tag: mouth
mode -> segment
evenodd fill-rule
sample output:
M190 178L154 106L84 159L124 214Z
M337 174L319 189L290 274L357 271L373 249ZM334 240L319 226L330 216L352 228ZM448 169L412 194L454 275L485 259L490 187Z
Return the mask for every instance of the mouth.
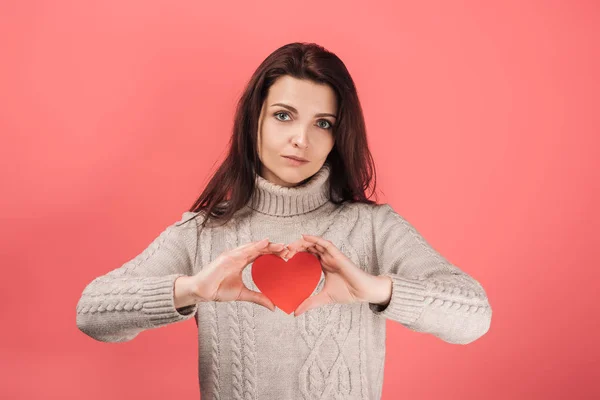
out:
M295 160L301 162L309 162L306 159L294 156L289 156L283 155L284 158L289 158L287 159Z
M295 157L287 156L282 156L285 160L285 162L288 166L293 167L297 167L302 166L308 163L308 161L303 159L299 159Z

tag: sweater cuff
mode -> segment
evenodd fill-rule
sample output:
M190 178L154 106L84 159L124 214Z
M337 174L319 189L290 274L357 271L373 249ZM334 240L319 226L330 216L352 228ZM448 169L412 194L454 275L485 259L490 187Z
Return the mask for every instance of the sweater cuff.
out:
M392 290L392 294L389 302L386 306L370 303L369 306L373 313L382 317L389 318L400 322L407 325L415 323L419 318L426 305L427 288L423 281L401 277L394 274L386 274L393 280Z
M149 316L149 320L152 326L157 327L184 320L191 318L196 312L198 307L198 303L176 309L174 302L174 283L177 278L186 275L182 274L172 274L164 276L144 278L141 290L142 300L142 311Z

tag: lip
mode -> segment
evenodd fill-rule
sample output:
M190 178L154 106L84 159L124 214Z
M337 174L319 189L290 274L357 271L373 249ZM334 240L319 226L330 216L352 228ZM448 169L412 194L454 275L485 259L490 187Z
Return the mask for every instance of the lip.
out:
M294 156L291 156L283 155L283 157L292 159L297 161L304 162L308 162L308 160L298 157Z
M281 156L285 159L286 164L292 167L298 167L306 164L309 161L304 161L298 160L294 158L286 156Z

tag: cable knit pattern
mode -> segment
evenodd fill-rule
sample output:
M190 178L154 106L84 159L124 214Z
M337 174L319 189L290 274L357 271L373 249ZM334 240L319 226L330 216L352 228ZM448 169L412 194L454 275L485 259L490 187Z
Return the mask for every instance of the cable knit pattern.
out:
M315 393L320 393L323 389L326 378L329 374L327 367L319 356L319 347L317 344L319 338L323 333L323 326L331 311L331 307L319 307L308 311L296 318L297 326L299 328L301 336L304 340L310 351L309 357L305 359L300 371L299 378L299 388L305 399L309 399L313 398ZM303 233L319 236L324 236L324 232L330 225L332 221L325 221L327 225L320 227L318 219L309 219L303 223L302 227ZM324 284L324 276L322 272L320 280L312 295L319 293Z
M207 383L206 394L210 393L210 398L216 400L221 400L220 375L220 370L221 346L218 331L218 323L217 302L210 302L205 306L208 321L209 321L211 366L209 371L210 377ZM210 263L210 255L213 251L212 247L213 239L213 230L210 228L206 228L201 231L199 245L201 250L202 266L206 265Z
M256 388L256 374L257 366L256 362L255 329L254 323L255 321L254 310L256 306L253 302L239 302L239 307L243 341L244 373L244 388L243 392L245 400L253 400L258 399ZM251 216L241 221L239 228L239 236L240 240L239 245L251 242L255 240L252 236L250 229ZM252 279L250 273L252 267L250 264L243 273L243 281L246 287L256 292L257 288Z
M389 204L377 205L374 211L373 230L380 235L376 244L381 248L376 250L381 271L392 278L392 298L386 307L371 304L370 308L377 315L395 320L415 331L430 333L449 343L466 344L475 340L487 332L490 325L492 310L485 291L480 283L447 260L429 244L413 225L393 210ZM399 246L399 250L385 252L380 249L395 245Z
M296 187L281 187L257 175L255 192L246 206L236 212L233 219L223 226L201 225L203 212L184 212L180 220L170 225L138 255L118 268L94 279L85 287L77 306L77 325L82 332L99 341L122 342L131 340L143 331L164 326L196 317L198 329L198 371L202 399L283 400L301 400L314 399L376 400L381 398L385 363L386 321L394 321L413 331L431 334L449 343L467 344L483 336L490 328L492 311L485 291L479 282L438 253L412 225L388 204L345 203L338 206L329 199L329 165L325 164L309 181ZM290 243L300 238L301 233L316 235L330 241L358 267L373 275L388 275L392 281L391 299L386 306L364 303L327 305L310 310L297 317L250 302L205 302L175 310L173 298L174 281L181 276L197 274L224 251L268 237L273 242ZM251 277L251 262L242 272L242 281L251 290L259 291ZM325 282L323 273L312 294L316 294L323 289Z
M365 326L366 324L363 315L369 311L367 303L362 303L359 314L359 320L358 324L359 328L359 367L361 390L360 394L363 399L369 398L368 390L367 365L367 359L366 348L368 345L365 340L366 333ZM362 258L359 266L368 272L374 272L369 270L369 266L371 265L371 253L369 244L374 238L369 234L373 232L370 228L372 224L371 212L366 212L359 216L361 223L360 229L362 239L360 244L362 247L361 252Z
M244 364L243 349L239 307L240 302L227 302L228 320L228 326L231 338L231 350L232 380L233 399L240 400L244 398ZM238 246L237 233L236 234L237 222L234 217L225 227L225 240L226 246L225 250L229 250Z
M120 267L96 278L85 287L76 307L77 325L81 331L100 341L109 342L124 342L132 339L143 330L160 327L176 322L192 318L198 305L175 309L173 299L174 280L179 277L191 273L197 246L197 228L194 222L185 225L173 224L168 227L145 249L137 256ZM181 220L190 218L191 213L185 212ZM168 263L166 267L162 264L166 259Z
M309 311L299 317L306 315L306 327L300 331L311 351L300 371L300 390L305 399L334 397L335 398L345 399L352 389L352 377L344 353L344 342L351 328L352 315L354 307L347 305L336 305L323 307ZM350 233L358 223L358 210L354 208L347 212L343 206L338 212L339 226L337 224L335 229ZM339 246L340 250L350 258L357 265L361 265L357 252L347 241L347 236L342 236ZM336 351L334 364L325 364L321 357L322 350L321 346L332 346ZM329 238L328 230L333 226L329 224L325 233L309 233L331 240L336 238ZM319 312L319 318L313 317L313 312ZM324 281L322 280L316 293L322 288ZM306 374L308 374L308 385L304 384L306 380ZM318 325L314 323L317 319L321 322ZM329 311L325 314L323 310Z

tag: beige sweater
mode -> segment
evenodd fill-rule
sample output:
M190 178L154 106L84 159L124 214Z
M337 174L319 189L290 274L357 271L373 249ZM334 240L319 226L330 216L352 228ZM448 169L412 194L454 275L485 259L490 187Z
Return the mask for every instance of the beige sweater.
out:
M140 254L120 267L92 280L85 288L77 305L77 325L82 332L99 341L120 342L132 340L141 332L194 318L199 330L199 378L201 399L380 399L385 355L386 319L398 322L410 330L431 334L448 343L467 344L481 337L490 327L492 311L485 291L477 281L448 261L429 245L411 224L386 204L370 205L355 202L338 206L329 201L329 168L326 163L304 186L289 188L275 185L257 175L256 191L250 202L226 226L200 228L199 223L202 213L184 212L180 221L169 226ZM267 237L273 242L290 243L300 238L301 233L320 236L331 241L358 266L374 275L387 274L393 279L392 297L386 309L369 303L331 304L310 310L297 317L248 302L206 302L178 309L174 309L173 296L174 281L178 276L195 274L225 250ZM243 272L244 283L252 290L258 290L252 281L250 264ZM323 275L313 295L324 285Z

